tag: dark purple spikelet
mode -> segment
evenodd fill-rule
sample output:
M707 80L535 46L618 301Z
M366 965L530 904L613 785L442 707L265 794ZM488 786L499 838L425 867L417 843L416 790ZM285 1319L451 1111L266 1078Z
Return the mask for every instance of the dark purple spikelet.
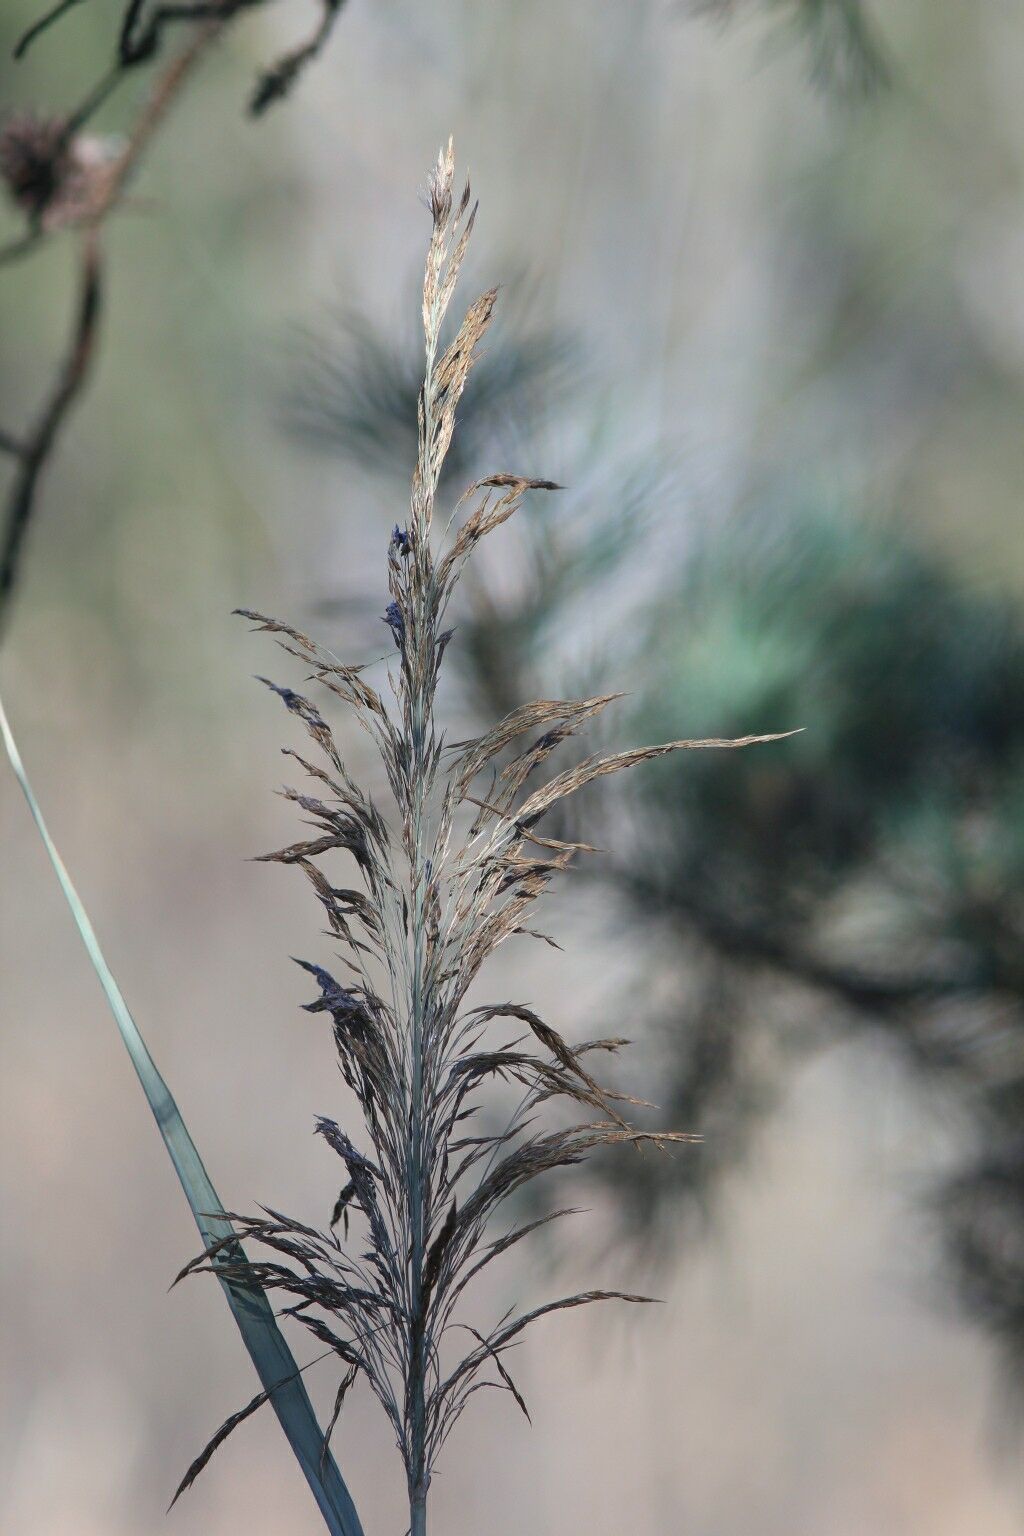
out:
M330 1012L337 1023L351 1023L361 1021L365 1014L365 1007L357 994L343 987L325 969L312 963L293 957L298 965L315 977L321 989L321 996L313 1002L301 1005L306 1012Z
M290 688L276 684L269 679L261 676L257 679L262 682L282 699L288 709L297 710L304 702L298 694Z
M334 1008L351 996L325 969L313 963L292 957L299 966L315 978L321 989L321 997L312 1003L302 1005L305 1011L316 1012Z
M394 637L396 645L400 648L404 647L405 633L405 620L397 601L392 601L388 606L382 618L390 628Z
M391 547L404 557L409 555L411 548L410 538L407 530L396 524L393 529L391 537Z

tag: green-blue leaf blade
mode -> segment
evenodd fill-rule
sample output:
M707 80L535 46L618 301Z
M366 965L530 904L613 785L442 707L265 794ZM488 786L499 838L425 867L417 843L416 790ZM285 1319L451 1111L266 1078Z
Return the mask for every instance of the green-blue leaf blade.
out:
M154 1062L106 962L88 916L46 826L23 765L4 710L0 700L0 730L8 756L142 1086L205 1245L231 1234L230 1224L207 1214L224 1209L172 1096ZM323 1457L324 1439L297 1364L279 1328L267 1298L258 1287L247 1288L221 1280L226 1297L248 1351L332 1536L364 1536L352 1498L330 1451ZM246 1261L240 1243L236 1251L229 1249L232 1259Z

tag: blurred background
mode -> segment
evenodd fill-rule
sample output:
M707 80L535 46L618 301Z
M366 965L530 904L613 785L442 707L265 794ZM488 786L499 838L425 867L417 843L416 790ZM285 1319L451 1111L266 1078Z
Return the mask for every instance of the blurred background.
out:
M569 1034L630 1034L625 1085L659 1103L658 1122L704 1134L694 1151L595 1165L576 1242L511 1264L479 1301L484 1312L578 1279L652 1287L666 1306L541 1324L518 1367L534 1426L484 1394L451 1443L432 1495L439 1532L630 1531L648 1536L1014 1536L1024 1523L1019 1385L1024 1371L1024 369L1024 19L1014 0L790 0L685 5L535 0L500 9L454 0L353 0L289 100L254 122L244 112L254 73L316 23L314 6L269 6L235 24L190 83L103 234L107 300L95 374L46 473L0 655L2 691L36 789L124 990L227 1204L248 1211L260 1200L320 1222L337 1191L312 1115L347 1110L327 1034L297 1008L306 994L288 955L312 951L319 917L297 878L244 860L293 837L278 747L297 742L253 672L292 682L285 660L229 613L241 604L287 618L353 660L380 654L387 534L402 517L413 456L419 273L429 222L416 197L449 131L482 205L462 297L500 280L502 313L466 395L447 489L493 469L552 477L568 487L498 534L464 594L445 699L457 734L532 696L594 686L629 690L600 733L606 744L804 727L793 740L745 754L681 756L580 804L588 839L608 850L551 902L566 956L499 961L489 991L535 1004ZM166 1286L197 1245L187 1210L15 785L0 773L0 1529L15 1536L139 1536L152 1532L316 1532L320 1521L272 1417L243 1426L168 1518L163 1512L183 1470L222 1419L252 1396L251 1372L215 1286ZM64 235L0 274L0 425L16 434L48 390L73 307L75 245ZM76 8L15 66L9 50L38 7L9 0L0 24L2 105L64 111L102 74L123 7L110 0ZM370 1536L403 1530L401 1470L377 1406L356 1390L334 1443ZM144 70L129 77L90 126L123 132L147 89ZM359 733L337 722L357 774L374 775ZM0 241L24 227L8 207Z

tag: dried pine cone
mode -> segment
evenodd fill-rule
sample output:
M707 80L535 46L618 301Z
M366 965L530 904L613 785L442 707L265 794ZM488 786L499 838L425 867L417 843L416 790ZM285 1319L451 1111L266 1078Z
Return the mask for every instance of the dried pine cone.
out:
M108 171L121 146L116 140L89 135L69 134L65 118L45 117L26 111L9 113L0 126L0 177L12 201L23 210L32 223L54 230L88 218L102 192Z
M64 119L57 117L44 118L29 112L15 112L8 115L0 129L0 175L12 200L33 219L38 219L61 192L74 172L75 158L71 142L68 138Z

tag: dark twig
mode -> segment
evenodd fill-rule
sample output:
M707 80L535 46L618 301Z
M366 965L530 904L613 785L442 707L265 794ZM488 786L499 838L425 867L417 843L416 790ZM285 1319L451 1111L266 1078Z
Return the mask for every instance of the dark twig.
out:
M13 58L21 59L36 39L64 16L68 12L80 4L82 0L60 0L57 4L34 23L29 28L22 36L13 50Z
M34 512L39 481L46 462L54 450L64 420L87 379L94 351L100 308L101 288L98 228L118 202L131 173L195 65L224 25L218 19L198 29L186 47L173 59L158 78L121 154L103 173L92 194L84 219L82 278L71 343L49 397L33 430L22 441L5 432L2 438L2 449L16 459L17 467L6 506L0 550L0 633L6 623L19 573L26 535ZM39 223L22 242L0 253L0 264L31 249L46 234Z
M110 173L106 187L93 213L93 223L101 220L117 201L127 180L192 70L223 29L224 19L216 19L199 28L190 42L170 63L158 79L148 101L137 120L126 147Z
M130 70L157 57L166 31L172 27L205 23L218 30L242 13L265 5L268 0L187 0L161 5L145 17L143 0L128 0L121 20L114 62L67 120L67 137L81 129ZM345 0L321 0L324 15L307 43L284 56L258 79L251 102L251 112L261 114L271 103L287 95L308 63L312 62L326 45ZM61 0L23 35L14 49L14 57L21 58L34 41L82 0Z
M0 249L0 267L32 254L54 232L73 225L86 230L86 272L72 347L34 431L25 439L0 431L0 452L14 458L17 466L4 520L0 556L0 628L6 619L42 469L52 450L65 416L86 377L94 343L99 300L99 260L95 237L100 225L119 202L128 179L194 66L231 20L241 13L257 8L267 0L181 0L156 6L147 16L144 0L125 0L113 62L70 115L18 125L20 134L29 133L29 182L16 187L8 177L8 188L26 212L26 232ZM77 154L80 131L131 69L156 57L168 27L192 27L192 37L158 76L120 154L109 164L95 166ZM345 0L321 0L324 13L307 43L283 57L258 82L251 106L256 114L288 93L304 69L323 50ZM21 36L14 54L20 58L37 39L76 6L81 0L58 0ZM30 135L37 131L42 140L33 146ZM15 147L24 157L24 143Z
M124 71L117 65L113 65L88 93L80 104L67 118L66 133L69 139L82 128L106 101L124 77Z
M289 93L306 67L319 55L327 43L346 0L321 0L322 14L320 22L307 42L284 56L259 78L249 106L253 116L260 115L273 103L282 99Z
M121 25L118 47L118 58L122 67L130 68L152 59L158 52L164 30L173 25L205 22L220 28L242 11L259 8L266 0L194 0L190 3L175 3L158 6L140 29L143 0L129 0Z
M70 345L51 394L27 439L21 446L4 434L4 448L16 456L18 466L7 506L0 552L0 629L5 623L16 581L25 538L32 515L39 477L52 451L61 428L88 375L95 348L95 340L101 305L101 267L95 235L91 231L84 237L80 288Z

